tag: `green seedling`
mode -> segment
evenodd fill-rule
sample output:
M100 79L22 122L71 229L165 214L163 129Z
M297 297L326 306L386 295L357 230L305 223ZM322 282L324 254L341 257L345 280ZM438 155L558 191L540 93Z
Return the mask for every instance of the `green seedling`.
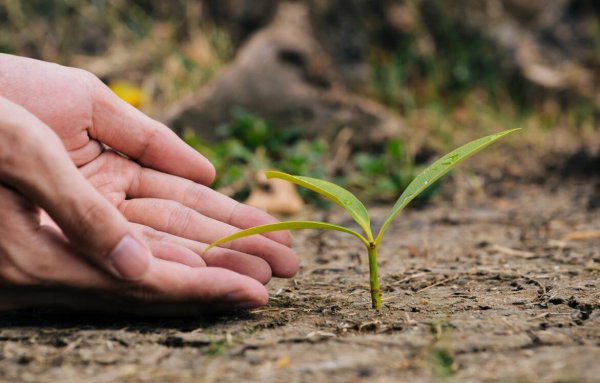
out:
M344 208L362 229L363 233L330 223L314 221L291 221L259 226L244 230L220 239L209 245L205 252L218 245L237 239L253 235L282 230L301 229L314 229L335 230L355 236L364 244L368 254L370 275L370 284L372 307L376 309L381 309L381 292L379 284L377 265L377 251L387 228L405 206L437 180L461 162L505 136L520 129L510 130L480 138L470 142L450 152L431 164L410 183L395 203L376 236L372 233L370 218L365 206L349 191L328 181L307 177L290 175L279 171L265 171L267 178L276 178L283 179L316 192Z

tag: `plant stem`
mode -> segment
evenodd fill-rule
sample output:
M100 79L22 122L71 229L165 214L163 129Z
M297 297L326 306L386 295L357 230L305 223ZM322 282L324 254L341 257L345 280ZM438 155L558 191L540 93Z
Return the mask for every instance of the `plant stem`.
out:
M379 310L381 307L381 292L379 284L378 272L377 263L377 244L371 242L367 248L368 252L369 261L370 279L370 284L372 303L372 308Z

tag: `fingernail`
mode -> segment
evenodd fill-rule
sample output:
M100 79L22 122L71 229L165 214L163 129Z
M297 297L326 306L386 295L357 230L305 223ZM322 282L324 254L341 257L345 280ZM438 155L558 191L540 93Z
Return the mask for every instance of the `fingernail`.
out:
M130 235L126 235L116 246L109 256L110 261L116 272L118 277L129 280L134 280L142 278L149 267L150 261L150 255L148 250L137 240Z

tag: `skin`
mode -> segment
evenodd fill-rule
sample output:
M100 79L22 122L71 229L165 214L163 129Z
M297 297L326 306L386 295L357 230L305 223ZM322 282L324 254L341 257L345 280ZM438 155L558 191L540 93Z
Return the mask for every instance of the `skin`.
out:
M207 160L180 140L172 131L119 99L93 75L81 70L0 53L0 234L0 309L47 306L70 307L76 309L165 315L257 307L265 304L268 298L264 285L272 276L291 277L298 271L298 261L291 248L291 237L286 231L245 238L202 256L206 244L241 229L277 221L265 213L234 201L206 186L214 179L214 168ZM134 247L142 262L132 263ZM115 263L113 255L119 253L120 264Z

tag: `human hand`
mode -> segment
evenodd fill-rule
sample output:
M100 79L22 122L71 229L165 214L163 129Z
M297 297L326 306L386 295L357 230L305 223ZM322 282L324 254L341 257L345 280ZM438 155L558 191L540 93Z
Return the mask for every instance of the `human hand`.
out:
M72 160L112 204L120 209L129 220L145 226L142 231L153 252L159 251L166 255L165 248L173 249L172 242L201 254L203 246L192 241L210 242L235 230L277 221L261 211L237 203L201 185L210 183L214 177L214 168L205 158L185 144L170 130L119 99L95 77L84 71L20 57L0 54L0 73L8 74L0 77L0 93L26 108L51 127L60 137ZM209 266L225 267L256 278L262 282L268 281L271 275L286 277L292 276L298 270L298 261L290 248L291 238L288 232L279 232L231 243L235 250L220 256L214 251L204 257ZM102 154L103 143L135 160L142 166L111 153ZM184 256L179 251L172 254L172 259L189 260L191 255ZM137 178L142 176L145 181L143 187L134 188Z
M121 100L95 76L86 71L32 59L0 53L0 96L22 106L52 129L60 138L73 161L78 167L87 164L102 152L102 144L109 146L142 164L160 171L190 179L203 184L211 183L215 175L215 170L209 161L179 139L176 134L160 123L148 117L135 108Z
M266 303L267 295L265 288L256 280L225 269L205 267L204 261L195 255L183 262L169 260L175 254L186 255L189 250L175 243L165 244L152 257L132 226L83 176L74 165L56 134L22 107L0 97L0 239L0 308L48 305L77 305L83 303L95 309L112 309L110 303L126 297L127 304L143 304L150 300L158 304L150 309L163 307L176 313L237 307L254 307ZM40 206L58 226L43 225L40 221ZM209 306L181 305L185 303L215 302ZM103 298L89 301L90 296Z
M196 257L197 267L192 267L160 258L152 258L149 269L141 281L129 282L117 279L99 269L86 260L88 253L78 249L59 231L50 226L40 225L38 208L15 191L0 185L0 231L3 235L0 239L0 310L38 307L65 307L80 311L89 310L107 312L112 314L167 315L195 314L240 308L246 309L264 305L268 298L265 287L256 280L222 268L202 267L202 260Z
M255 236L233 241L228 246L230 250L216 248L205 254L203 252L209 243L237 231L239 227L252 227L273 219L267 214L233 200L209 188L186 179L145 168L111 151L106 151L90 163L80 168L82 173L100 193L122 212L129 221L138 225L154 252L161 249L164 244L175 244L193 251L197 256L202 256L208 266L227 268L252 277L263 283L268 282L272 275L283 277L291 277L296 273L298 266L295 256L289 246L288 237L279 235L286 244L261 236ZM188 262L189 256L173 254L169 259L194 266Z

